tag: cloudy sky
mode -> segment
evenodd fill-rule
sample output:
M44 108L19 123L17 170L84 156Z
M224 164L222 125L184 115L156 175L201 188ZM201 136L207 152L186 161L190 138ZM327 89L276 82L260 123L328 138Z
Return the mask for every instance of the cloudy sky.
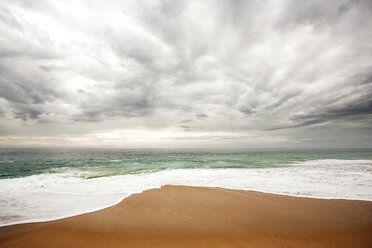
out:
M124 1L79 1L3 0L0 6L0 146L137 147L231 147L250 148L273 147L372 147L372 1L368 0L253 1L204 0Z

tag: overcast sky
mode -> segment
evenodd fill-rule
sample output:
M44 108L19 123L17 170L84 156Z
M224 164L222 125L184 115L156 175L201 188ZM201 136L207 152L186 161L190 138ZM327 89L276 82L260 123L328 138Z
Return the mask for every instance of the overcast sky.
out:
M2 0L0 6L0 146L140 147L236 147L243 148L282 147L372 147L372 0L311 1L263 1L193 0L185 1L111 1L65 1L26 1Z

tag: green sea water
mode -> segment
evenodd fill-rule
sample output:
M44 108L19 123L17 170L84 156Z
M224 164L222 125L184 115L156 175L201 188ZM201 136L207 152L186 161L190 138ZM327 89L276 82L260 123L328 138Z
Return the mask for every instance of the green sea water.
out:
M0 179L24 177L38 174L51 173L61 173L75 169L80 172L77 176L91 178L159 171L173 169L191 169L195 168L204 169L237 168L264 168L285 167L290 166L296 163L312 160L330 159L347 160L372 160L372 150L229 150L157 149L78 149L47 148L0 148Z

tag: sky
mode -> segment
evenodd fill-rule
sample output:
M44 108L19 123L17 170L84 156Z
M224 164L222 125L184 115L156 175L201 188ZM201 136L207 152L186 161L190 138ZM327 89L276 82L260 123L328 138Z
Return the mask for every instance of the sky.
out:
M303 1L293 0L255 1L201 0L127 1L85 1L69 0L42 1L2 0L0 7L0 146L33 147L115 147L140 148L372 148L372 0Z

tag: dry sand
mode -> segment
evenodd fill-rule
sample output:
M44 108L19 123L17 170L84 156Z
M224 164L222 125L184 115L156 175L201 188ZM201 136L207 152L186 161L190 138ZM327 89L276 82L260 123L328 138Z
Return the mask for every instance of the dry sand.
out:
M225 189L176 186L166 186L159 189L148 190L142 193L130 196L117 205L106 209L91 213L55 221L41 223L16 225L0 228L0 247L49 247L208 247L338 247L372 247L372 202L343 200L329 200L294 197L248 191L229 190Z

